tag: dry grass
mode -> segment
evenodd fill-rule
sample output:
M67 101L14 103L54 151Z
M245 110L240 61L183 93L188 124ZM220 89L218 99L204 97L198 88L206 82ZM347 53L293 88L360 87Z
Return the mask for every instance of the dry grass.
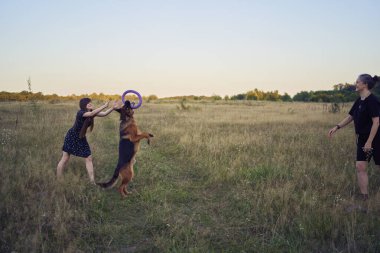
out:
M331 141L326 138L327 130L345 116L348 106L339 114L332 114L321 104L252 102L187 103L187 110L178 110L178 103L148 102L135 113L140 128L155 134L152 145L143 144L137 159L135 179L130 188L135 193L122 201L116 191L104 191L89 184L83 160L72 158L61 183L55 179L55 169L60 156L64 135L73 123L77 104L38 104L32 107L27 104L11 103L0 103L0 198L1 252L254 252L379 252L380 196L378 189L380 174L370 167L370 190L369 213L354 212L346 214L345 207L354 203L357 190L354 167L355 153L355 139L352 126L339 132ZM118 115L114 113L107 118L96 119L94 131L88 137L93 154L97 181L103 181L111 176L117 161L118 129Z

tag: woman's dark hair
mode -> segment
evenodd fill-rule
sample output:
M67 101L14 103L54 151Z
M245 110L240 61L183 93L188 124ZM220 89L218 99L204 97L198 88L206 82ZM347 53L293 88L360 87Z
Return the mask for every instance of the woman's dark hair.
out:
M94 118L92 117L87 117L84 122L82 128L81 128L79 137L82 138L86 135L87 129L89 127L90 127L90 131L92 131L94 126ZM89 98L82 98L81 100L80 98L79 106L81 110L87 111L87 104L91 102L91 99Z
M87 103L88 105L91 101L91 99L86 97L87 98L84 98L80 99L79 104L80 109L86 111L87 111L87 107L86 109Z
M362 74L359 76L359 80L366 84L367 84L369 90L373 88L377 83L378 81L379 83L379 77L375 75L373 78L371 75L367 74Z

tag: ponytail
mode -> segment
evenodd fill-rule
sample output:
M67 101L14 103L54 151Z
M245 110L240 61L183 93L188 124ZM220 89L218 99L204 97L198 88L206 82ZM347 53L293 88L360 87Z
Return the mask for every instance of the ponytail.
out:
M373 78L373 80L376 86L376 82L377 84L380 80L378 76L376 74Z
M367 74L361 74L359 77L360 80L365 84L367 84L369 90L370 90L375 87L375 86L379 81L379 77L375 75L373 78L371 75Z

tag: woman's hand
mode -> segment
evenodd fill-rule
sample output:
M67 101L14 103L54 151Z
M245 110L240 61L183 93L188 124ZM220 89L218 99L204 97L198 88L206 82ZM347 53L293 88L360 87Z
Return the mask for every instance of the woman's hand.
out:
M372 150L372 143L367 141L364 146L363 149L364 152L368 152Z
M328 135L329 138L332 138L333 134L338 130L338 127L336 126L334 127L333 128L329 130Z
M336 126L329 130L328 135L329 138L333 138L332 137L338 129L345 127L347 125L353 121L353 116L349 115L347 117L340 122Z
M109 101L108 101L102 106L105 108L107 108L109 105Z

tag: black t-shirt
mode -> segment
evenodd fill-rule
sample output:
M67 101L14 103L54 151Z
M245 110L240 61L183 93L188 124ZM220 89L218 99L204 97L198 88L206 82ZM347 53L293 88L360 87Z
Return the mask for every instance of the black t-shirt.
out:
M368 97L363 100L362 101L360 97L357 99L349 112L349 114L353 117L355 126L355 130L356 134L370 134L370 133L372 126L372 118L375 117L379 117L380 113L379 112L380 108L379 103L376 97L372 94L371 93Z

